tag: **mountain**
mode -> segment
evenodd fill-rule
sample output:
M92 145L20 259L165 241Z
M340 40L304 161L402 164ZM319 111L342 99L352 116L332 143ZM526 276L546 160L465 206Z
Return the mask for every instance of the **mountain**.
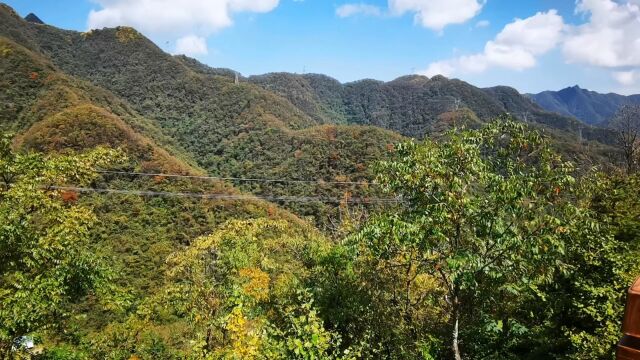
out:
M223 177L282 178L328 182L337 181L371 181L372 175L367 164L387 154L386 145L402 140L402 136L420 138L436 134L455 125L478 126L505 112L532 123L559 138L558 144L573 158L584 157L583 147L574 145L577 139L599 142L589 148L602 156L610 151L601 144L611 143L613 137L607 131L585 126L573 118L545 111L512 88L481 89L460 80L442 77L406 76L387 82L364 80L344 84L324 75L279 73L239 78L239 84L235 83L236 72L229 69L215 69L184 56L170 56L134 29L126 27L97 30L82 33L26 22L6 7L0 14L0 34L49 60L60 71L110 93L124 103L160 136L209 174ZM315 184L291 188L280 183L262 184L235 182L238 188L260 195L340 196L346 191L356 194L369 195L352 187L328 190L320 189ZM330 207L318 204L312 207L282 203L302 215L326 214ZM370 141L361 141L364 133Z
M132 28L123 27L81 33L27 23L6 7L0 13L0 36L4 36L50 62L50 66L65 75L114 96L104 103L127 105L122 112L142 123L167 144L184 154L199 168L211 175L229 178L256 178L304 180L294 184L276 181L265 183L234 181L233 185L245 191L270 197L285 196L302 196L314 198L340 198L347 192L357 196L369 196L374 189L346 182L370 182L373 177L368 165L388 154L387 145L403 140L402 136L381 128L350 125L325 124L307 115L286 99L244 80L235 85L235 71L224 69L213 69L192 59L167 54ZM323 218L337 210L337 204L326 204L320 201L305 203L280 203L302 215ZM8 128L25 129L16 125L16 121L30 125L42 119L32 117L24 104L10 108L16 110L7 114L4 122ZM13 86L8 103L41 91L27 82L24 90ZM24 80L24 74L38 72L26 67L14 75ZM330 184L338 180L342 185Z
M387 145L403 140L403 136L417 138L435 135L455 125L479 126L506 112L546 131L557 139L558 147L573 158L585 158L584 141L594 143L588 147L597 158L610 152L606 145L612 143L611 133L606 130L585 126L574 118L547 112L514 89L506 87L482 89L460 80L442 77L406 76L387 82L368 79L344 84L324 75L275 73L236 79L236 72L230 69L215 69L184 56L170 56L134 29L127 27L97 30L82 33L26 22L5 5L0 12L0 35L45 59L60 72L113 97L109 102L126 104L123 114L135 114L136 125L154 134L155 138L208 174L229 178L246 178L293 179L312 182L294 187L277 182L263 184L235 182L235 186L242 190L265 196L341 196L346 192L368 196L373 193L358 186L322 188L317 182L370 182L373 175L367 165L387 155ZM302 216L325 214L333 207L318 204L311 206L282 203ZM30 124L35 121L29 113L19 110L7 115ZM22 97L35 90L27 87L15 96Z
M404 76L388 82L367 79L344 84L324 75L312 74L271 73L263 75L249 77L248 81L258 85L264 89L275 92L287 99L310 117L321 123L346 123L372 125L396 131L406 136L419 138L438 132L441 114L468 109L480 123L488 121L503 113L508 112L519 118L523 118L526 113L529 121L544 124L552 128L573 131L582 126L573 118L549 113L512 88L504 87L481 89L458 79L448 79L442 76L429 77L417 75Z
M557 148L566 155L579 161L585 160L585 149L593 156L603 159L611 155L611 148L602 144L613 144L615 136L608 130L588 126L573 117L546 111L526 96L511 87L501 86L482 89L460 80L437 76L431 78L416 75L404 76L389 82L368 79L344 84L325 75L312 74L272 73L249 77L248 81L285 98L312 119L322 123L344 123L374 126L392 130L408 137L419 138L436 135L455 125L479 126L506 112L553 136Z
M123 149L129 160L114 170L178 174L193 176L206 175L205 170L198 166L192 155L170 137L150 119L143 116L127 102L105 89L63 72L42 53L28 48L0 35L0 85L3 90L0 94L0 130L17 133L15 145L24 151L54 152L82 151L99 146ZM238 201L216 200L201 201L161 199L152 200L136 199L122 194L117 201L108 202L103 195L86 195L79 200L94 205L106 228L95 229L105 241L102 245L120 255L121 251L114 243L115 239L136 238L139 242L134 246L147 249L156 247L162 242L167 254L183 241L208 233L212 227L231 217L258 217L270 215L296 220L295 216L264 201ZM238 195L243 193L231 184L216 180L198 182L173 180L158 178L130 178L105 175L95 187L128 189L132 190L197 192ZM130 225L117 228L104 219L122 216L129 213ZM23 22L15 13L0 6L0 18ZM179 215L186 207L202 216L197 220ZM160 257L150 262L160 267L165 258ZM42 26L24 22L28 26L48 28ZM145 251L139 251L138 255L145 259ZM154 227L158 232L146 232ZM149 280L142 275L141 281ZM124 264L122 269L131 269ZM117 264L127 259L120 259Z
M621 106L629 104L640 104L640 95L625 96L613 93L603 94L581 88L577 85L572 87L568 87L559 91L546 91L536 94L528 94L530 98L546 110L569 116L575 117L590 125L596 125L605 121L611 118Z
M26 21L37 24L44 24L44 22L37 16L33 13L29 13L25 18Z

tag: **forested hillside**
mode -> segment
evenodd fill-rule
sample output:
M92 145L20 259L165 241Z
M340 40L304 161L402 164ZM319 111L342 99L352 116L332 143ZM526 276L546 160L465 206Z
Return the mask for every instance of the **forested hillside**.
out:
M516 118L529 123L551 136L557 149L577 161L601 161L616 152L608 146L615 142L615 135L609 130L588 126L574 118L546 111L516 90L505 86L481 89L459 80L436 76L430 79L424 76L406 76L386 83L374 80L363 80L345 84L323 75L308 74L274 73L249 77L249 81L286 98L313 119L322 123L332 122L371 125L396 131L406 136L418 138L434 136L453 126L477 127L503 113L509 113Z
M13 37L40 51L64 72L87 80L112 92L126 101L137 112L148 119L168 137L187 151L209 174L226 177L267 178L287 178L312 181L306 185L302 184L282 190L279 183L262 184L259 188L242 182L235 185L258 194L267 195L333 196L339 198L348 191L364 197L370 190L363 191L362 187L318 188L313 182L332 181L366 181L372 178L368 168L368 160L381 157L386 151L387 145L398 141L400 136L378 128L359 129L358 127L318 126L319 122L277 95L245 82L236 85L229 71L211 69L193 60L167 55L150 41L131 28L108 29L81 34L28 23L5 11L1 14L3 22L0 33ZM304 216L333 211L330 206L317 203L304 209L287 203ZM360 141L362 132L367 134L366 141Z
M546 111L513 88L501 87L481 89L459 80L436 76L430 79L424 76L405 76L386 83L374 80L363 80L345 84L323 75L309 74L272 73L258 76L252 76L248 80L268 90L274 91L286 98L309 116L321 122L331 122L373 125L393 130L407 136L421 138L425 136L436 134L442 130L441 117L443 113L459 111L461 109L469 109L480 122L485 122L503 113L507 112L519 119L542 125L551 130L556 129L569 134L576 134L581 128L584 138L608 143L612 141L611 135L606 131L585 126L575 119Z
M459 80L442 77L407 76L388 82L365 80L344 84L324 75L277 73L243 78L230 69L213 68L185 56L170 56L133 28L119 27L79 33L20 18L10 7L0 4L0 359L503 359L612 358L622 315L624 291L637 267L638 243L637 152L619 151L614 131L589 127L569 117L548 113L510 87L480 89ZM618 168L618 153L632 154L625 169Z

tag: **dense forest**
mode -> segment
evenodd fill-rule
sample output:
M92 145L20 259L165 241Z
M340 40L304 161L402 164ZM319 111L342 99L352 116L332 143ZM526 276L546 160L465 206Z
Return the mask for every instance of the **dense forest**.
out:
M640 107L622 108L604 129L588 126L573 118L547 112L509 87L480 89L457 79L406 76L387 83L368 79L344 85L324 75L270 74L245 78L228 69L214 69L187 57L168 55L134 29L125 27L80 33L24 20L6 5L0 5L0 359L612 359L620 333L626 289L640 272L640 180L638 176Z

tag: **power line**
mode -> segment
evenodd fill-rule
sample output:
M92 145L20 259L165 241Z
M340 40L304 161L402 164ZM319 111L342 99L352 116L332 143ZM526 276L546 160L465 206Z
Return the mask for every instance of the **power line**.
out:
M236 194L215 194L175 192L146 191L136 190L108 189L66 186L52 186L48 189L64 191L72 191L82 193L92 193L121 194L154 197L169 197L196 198L212 200L236 200L251 201L262 200L272 202L282 201L283 202L310 202L339 203L343 202L359 204L391 204L401 202L396 198L365 198L359 197L342 199L323 197L278 196L260 196Z
M277 183L310 183L319 184L323 183L328 184L353 185L367 186L371 185L376 186L378 184L372 183L349 181L335 181L313 180L301 180L279 179L248 178L230 177L199 176L195 175L166 174L160 173L125 172L124 171L97 171L97 173L106 174L112 174L136 176L153 177L181 178L190 179L210 180L231 181L254 182Z

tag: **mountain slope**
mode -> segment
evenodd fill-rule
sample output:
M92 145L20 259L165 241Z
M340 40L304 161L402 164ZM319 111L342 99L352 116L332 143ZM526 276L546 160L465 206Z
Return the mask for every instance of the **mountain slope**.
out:
M559 115L545 110L512 88L503 86L481 89L459 80L437 76L430 78L423 76L406 76L387 82L367 79L345 84L323 75L309 74L272 73L264 75L248 77L249 81L286 98L312 118L324 123L345 123L371 125L396 131L406 136L419 138L440 132L444 128L441 115L466 109L470 110L474 117L474 121L485 122L507 112L522 120L537 124L567 139L573 137L577 139L580 133L583 139L611 143L612 137L608 131L588 127L571 117Z
M271 182L258 186L250 182L235 182L241 189L265 196L293 196L342 198L346 191L356 196L371 196L373 190L357 185L351 187L318 185L335 181L369 181L373 178L367 162L383 158L387 153L387 145L401 140L400 135L378 128L361 129L349 126L327 130L319 119L314 119L282 97L244 80L235 85L235 75L231 70L212 69L189 58L168 55L133 29L124 27L83 33L60 30L50 26L30 24L7 11L0 11L0 35L8 36L41 54L66 73L90 82L95 86L106 89L130 106L133 111L146 119L165 136L186 150L189 156L211 175L230 177L310 180L295 186L285 186L281 183ZM282 203L302 215L313 215L319 218L336 209L337 204L330 205L319 202L307 204ZM361 136L364 132L372 141L362 141Z
M460 86L462 82L456 80L450 81L443 77L427 78L423 76L405 76L390 82L384 82L367 79L345 84L324 75L312 74L301 75L286 73L273 73L265 75L251 76L248 80L270 91L274 91L295 104L309 116L325 123L346 123L377 126L399 132L406 136L421 137L434 132L437 125L439 115L456 108L455 98L465 99L466 103L457 105L469 106L481 119L488 119L500 113L502 109L488 96L478 88Z
M127 172L140 171L192 175L204 175L203 169L191 164L191 158L182 150L172 147L172 142L148 119L141 116L124 101L105 90L62 72L43 55L0 36L0 73L2 109L0 113L0 130L10 130L18 133L14 146L24 151L56 152L83 151L98 146L119 148L128 156L128 160L112 169ZM205 199L182 197L148 197L125 193L129 190L162 193L199 193L235 196L244 194L231 185L214 179L196 181L165 178L161 176L143 177L105 173L92 187L105 190L112 189L123 192L106 194L69 190L64 193L66 201L79 203L92 209L99 221L91 230L94 251L104 257L118 275L117 284L128 292L131 311L155 293L164 280L165 259L172 253L181 249L193 239L207 234L229 219L270 218L283 219L294 224L302 223L296 216L270 203L244 195L243 200ZM69 310L82 325L83 331L92 330L98 331L112 323L123 320L126 314L105 309L90 297Z
M595 125L603 122L611 118L620 107L627 104L640 104L640 95L625 96L613 93L603 94L583 89L578 86L574 86L557 91L546 91L536 94L529 95L536 103L547 110L561 114L575 117L588 124Z

